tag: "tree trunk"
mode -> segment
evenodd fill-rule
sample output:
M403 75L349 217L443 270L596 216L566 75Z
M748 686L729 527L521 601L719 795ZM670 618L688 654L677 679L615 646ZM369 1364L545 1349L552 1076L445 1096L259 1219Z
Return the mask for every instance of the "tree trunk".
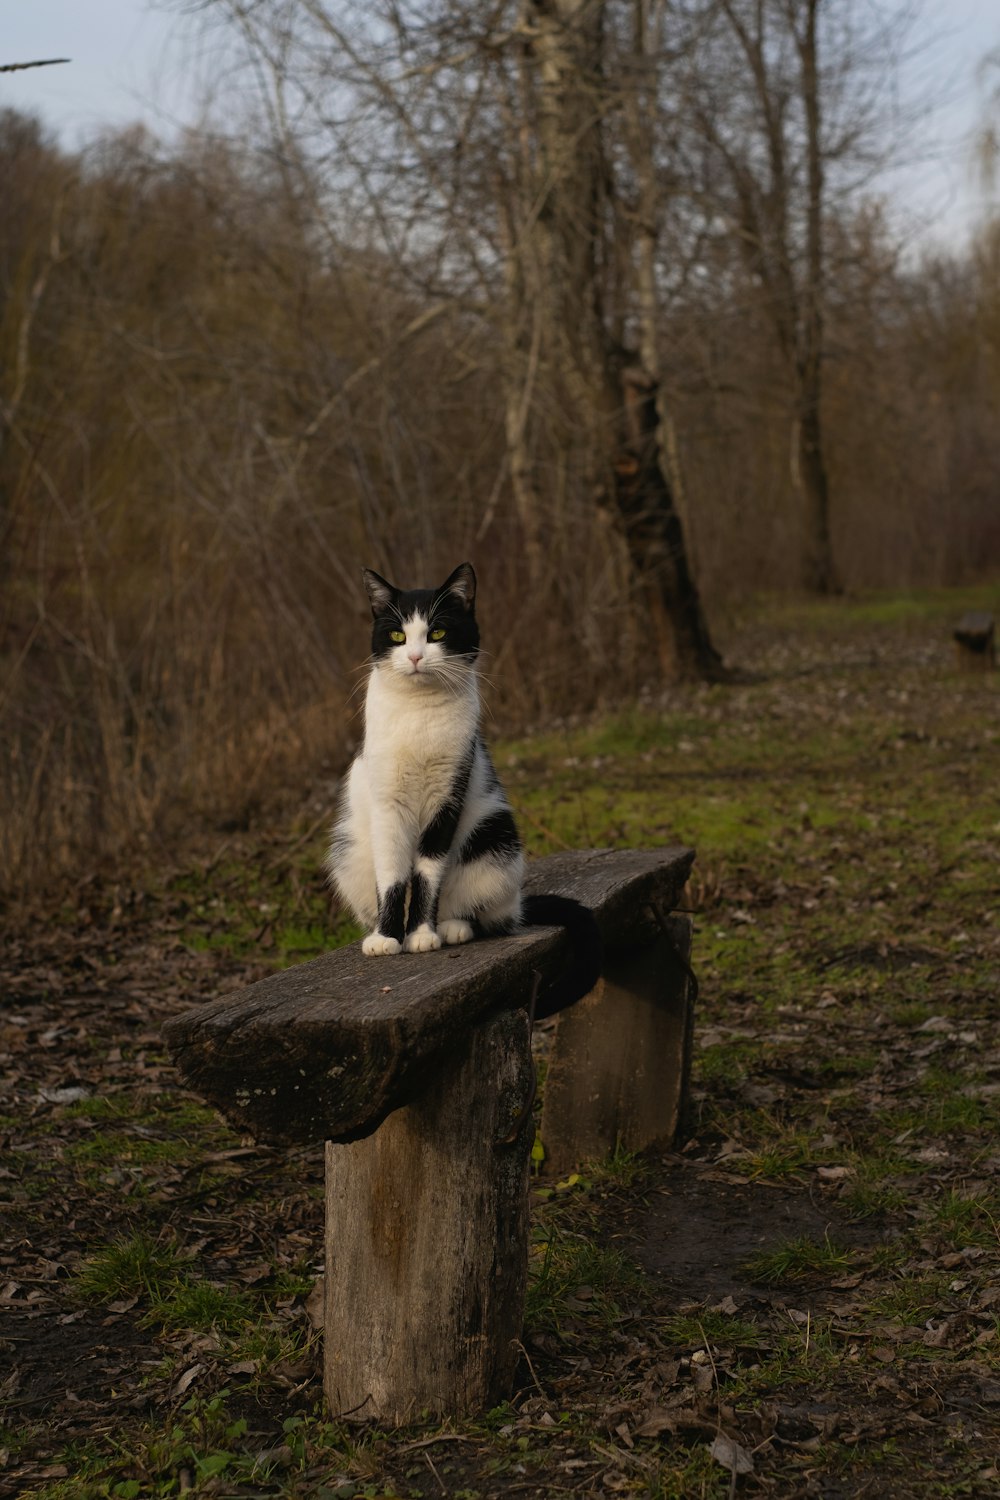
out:
M712 646L667 476L657 404L657 370L615 343L606 327L605 279L612 262L609 222L616 218L612 176L604 153L603 116L619 100L603 78L605 0L527 0L524 15L530 41L526 56L535 63L538 138L537 213L524 217L521 252L539 269L537 289L547 372L562 414L558 434L581 490L615 517L654 622L661 668L665 676L719 676L722 662ZM648 306L643 315L644 345L654 358L656 345L655 232L652 247L641 267ZM651 161L645 179L647 191L656 192Z
M645 0L635 0L633 38L636 77L624 100L628 146L638 197L635 255L639 348L639 360L623 368L621 402L625 417L618 471L617 498L633 557L656 625L661 661L669 648L675 676L712 678L722 675L722 661L712 644L692 569L671 466L662 384L659 335L661 322L656 257L662 214L662 196L653 150L657 129L657 60L662 51L662 6Z
M617 508L632 558L656 627L659 656L667 676L716 678L724 674L721 658L712 645L695 581L689 567L681 521L668 482L661 433L657 383L638 364L622 371L624 431L615 464Z
M806 0L804 30L796 35L800 62L802 95L806 126L807 178L806 273L802 299L801 355L798 365L797 468L807 527L806 564L806 586L822 595L840 591L834 567L830 532L829 487L824 455L821 413L825 275L823 215L824 175L820 89L818 73L816 24L818 0Z
M823 454L818 390L808 388L803 385L800 389L800 411L795 428L794 476L803 507L806 529L806 546L804 564L804 581L808 590L821 594L832 594L841 591L833 565L830 526L828 481Z

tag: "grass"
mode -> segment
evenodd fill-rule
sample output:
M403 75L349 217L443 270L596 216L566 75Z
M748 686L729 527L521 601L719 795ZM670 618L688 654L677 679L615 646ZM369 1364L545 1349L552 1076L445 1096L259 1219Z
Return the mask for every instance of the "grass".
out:
M852 1253L832 1243L827 1235L821 1242L805 1237L797 1237L774 1249L760 1252L748 1258L742 1269L750 1281L767 1285L786 1284L830 1279L843 1275L852 1268Z
M153 1239L142 1230L121 1238L86 1259L75 1277L76 1290L83 1299L104 1304L119 1304L136 1298L142 1307L141 1323L168 1333L182 1331L205 1333L211 1331L242 1337L232 1348L244 1351L257 1344L256 1352L240 1352L237 1357L249 1359L271 1359L279 1357L279 1340L260 1322L264 1305L260 1298L235 1286L207 1280L196 1275L175 1246ZM269 1293L275 1301L288 1292L290 1277ZM302 1279L296 1277L293 1284L302 1290Z
M994 1194L979 1194L971 1195L952 1189L930 1204L924 1221L949 1247L957 1250L971 1247L976 1249L997 1251L1000 1247L1000 1199Z
M249 869L240 861L230 860L174 875L166 883L163 894L179 915L181 940L191 952L224 955L232 959L265 958L276 969L290 966L357 939L361 930L344 914L332 914L329 892L321 872L325 838L318 833L315 839L297 851L289 864L279 861Z
M612 1325L620 1318L629 1300L642 1294L643 1277L632 1261L620 1249L600 1245L556 1223L544 1223L535 1229L530 1259L525 1319L526 1329L535 1333L560 1329L569 1319L580 1318L599 1325Z
M131 1235L120 1236L111 1245L88 1258L76 1278L77 1289L84 1298L106 1303L134 1296L147 1303L157 1302L181 1270L181 1260L174 1246L151 1239L147 1233L141 1231Z
M253 1299L246 1293L230 1287L211 1283L185 1276L173 1279L163 1294L150 1300L151 1305L143 1320L147 1325L157 1326L168 1332L177 1330L236 1332L251 1323L257 1312Z
M736 1316L731 1316L706 1308L696 1315L670 1317L662 1323L662 1336L673 1346L691 1351L719 1345L735 1345L752 1350L763 1342L761 1331L754 1323Z
M984 812L997 772L993 685L954 678L949 657L928 663L924 645L960 605L952 595L767 606L794 634L804 664L743 687L678 690L669 703L496 745L496 758L535 854L584 844L695 843L699 855L685 903L695 908L695 963L701 982L694 1065L695 1135L684 1160L764 1216L765 1248L734 1272L735 1312L713 1311L719 1296L691 1298L697 1267L665 1285L635 1264L626 1234L659 1190L661 1167L624 1151L553 1182L535 1178L524 1366L518 1396L487 1419L454 1426L419 1421L405 1437L329 1422L318 1399L315 1338L302 1313L322 1235L318 1163L299 1156L207 1161L237 1143L211 1112L178 1091L125 1077L140 1049L156 1065L153 1041L125 1039L121 1088L25 1119L11 1109L0 1127L31 1146L4 1159L13 1175L0 1180L36 1245L56 1245L52 1205L85 1194L118 1234L61 1287L70 1310L90 1301L160 1347L161 1364L130 1375L159 1415L127 1411L113 1433L63 1451L42 1423L20 1429L4 1447L67 1464L71 1477L37 1481L30 1500L173 1500L184 1470L198 1493L328 1500L324 1492L482 1496L510 1487L597 1488L606 1469L623 1494L728 1496L731 1482L702 1431L625 1442L616 1431L667 1399L708 1414L757 1447L774 1410L828 1399L845 1425L809 1449L767 1442L754 1453L760 1486L794 1494L813 1473L829 1473L843 1489L932 1496L982 1492L989 1410L967 1404L996 1364L999 1201L990 1183L998 1122L991 1024L999 960L995 875L1000 829ZM318 835L297 847L234 852L165 880L157 898L192 973L208 975L203 992L349 940L353 929L330 918ZM909 1389L934 1390L946 1401L955 1400L930 1428L905 1425ZM871 640L920 644L922 654L872 665ZM809 1203L815 1232L782 1231L782 1208ZM172 1396L180 1375L201 1363L197 1395ZM951 1326L953 1344L924 1344L926 1326ZM249 1287L237 1273L249 1257L266 1269ZM829 664L830 632L847 667ZM130 981L99 961L116 988ZM564 1455L591 1468L559 1470ZM694 1369L713 1385L695 1390Z

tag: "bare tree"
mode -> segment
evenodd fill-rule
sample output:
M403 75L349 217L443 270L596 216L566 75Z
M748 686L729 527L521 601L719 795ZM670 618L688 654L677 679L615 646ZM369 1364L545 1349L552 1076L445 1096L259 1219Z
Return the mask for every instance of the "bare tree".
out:
M822 594L840 587L833 550L829 472L823 421L823 382L826 356L825 313L829 269L827 249L833 206L841 214L890 153L882 94L913 13L909 6L882 14L875 5L865 12L852 0L719 0L706 3L703 44L695 56L694 116L707 154L703 165L706 207L724 234L734 234L746 273L758 287L787 374L791 420L790 471L805 523L804 583Z
M317 0L245 8L217 0L217 10L232 14L257 66L262 66L278 136L297 135L285 158L336 163L339 190L365 209L356 215L402 282L482 316L494 332L503 375L506 469L531 579L542 578L546 554L571 522L590 528L602 514L619 536L654 617L660 661L670 673L702 675L719 671L662 458L655 359L644 360L633 336L640 289L634 266L616 280L615 259L632 256L629 206L620 199L609 135L636 80L635 60L612 34L620 9L606 0L503 0L484 11L448 0L433 6L387 5L361 19L350 6ZM656 346L647 272L646 348ZM487 499L482 535L496 508L497 493ZM663 24L659 6L645 29ZM649 53L654 89L659 58ZM654 179L651 159L644 168L647 185Z

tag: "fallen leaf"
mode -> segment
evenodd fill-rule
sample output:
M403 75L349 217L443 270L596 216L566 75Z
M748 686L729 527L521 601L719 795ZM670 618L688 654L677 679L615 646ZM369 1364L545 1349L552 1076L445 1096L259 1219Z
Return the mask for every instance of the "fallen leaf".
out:
M178 1396L184 1393L198 1376L204 1371L205 1367L203 1364L199 1363L192 1366L180 1376L174 1387L174 1395Z
M37 1097L39 1101L59 1105L65 1105L78 1102L91 1096L91 1090L81 1086L72 1086L60 1088L43 1088L39 1090Z
M718 1462L735 1474L753 1473L754 1467L753 1459L749 1451L740 1444L720 1433L710 1446L710 1454Z
M133 1295L108 1304L108 1310L113 1313L124 1313L135 1307L139 1299L137 1295Z
M710 1312L722 1314L726 1316L732 1316L736 1314L738 1310L737 1304L731 1295L727 1295L723 1300L708 1309Z
M663 1408L653 1408L646 1415L641 1422L634 1430L634 1437L655 1437L664 1432L675 1432L677 1425L677 1413Z
M271 1263L261 1262L242 1268L238 1273L240 1281L253 1285L271 1279L274 1273Z

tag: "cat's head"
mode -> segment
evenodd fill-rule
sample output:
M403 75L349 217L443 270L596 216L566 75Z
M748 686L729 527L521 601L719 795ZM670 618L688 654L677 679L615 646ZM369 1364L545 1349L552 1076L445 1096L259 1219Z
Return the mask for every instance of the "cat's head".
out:
M400 590L371 569L362 570L373 616L372 659L376 669L410 681L417 690L423 685L453 688L472 671L479 647L479 632L475 617L476 578L472 565L466 562L458 566L437 589Z

